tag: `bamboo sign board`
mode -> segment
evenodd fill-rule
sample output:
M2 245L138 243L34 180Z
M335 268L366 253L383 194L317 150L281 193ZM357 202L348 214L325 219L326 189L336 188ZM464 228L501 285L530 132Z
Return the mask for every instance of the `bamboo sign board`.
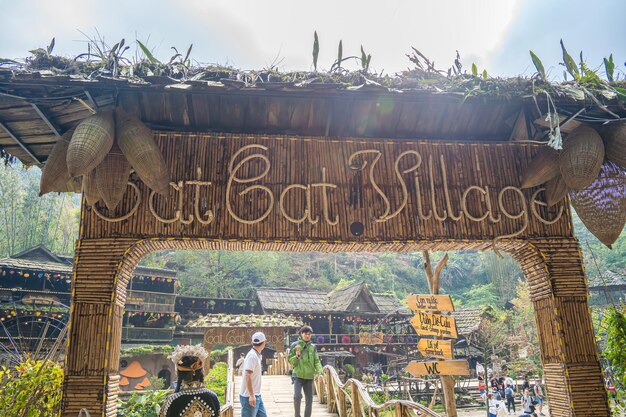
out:
M409 321L416 331L419 336L432 336L454 338L454 339L458 337L456 322L454 317L418 311L414 317Z
M469 376L470 374L469 363L465 360L452 360L448 361L433 361L425 362L411 361L405 369L412 375L415 377L419 377L427 375L444 376L448 375L451 376Z
M412 294L407 297L406 302L409 308L414 311L426 310L452 312L454 308L451 297L448 295L419 295Z
M453 341L449 340L421 339L420 339L418 343L418 348L420 352L423 356L431 358L444 359L453 359Z
M224 241L329 241L346 242L378 241L382 242L470 238L485 240L539 236L560 236L567 232L568 215L562 203L548 208L541 189L522 189L517 171L505 168L530 159L532 147L513 143L483 144L472 146L457 142L408 140L391 144L384 140L329 139L309 137L225 134L157 133L156 140L170 169L170 187L167 195L161 196L136 179L130 181L123 200L114 211L96 203L84 211L85 239L109 236L160 237L194 237Z

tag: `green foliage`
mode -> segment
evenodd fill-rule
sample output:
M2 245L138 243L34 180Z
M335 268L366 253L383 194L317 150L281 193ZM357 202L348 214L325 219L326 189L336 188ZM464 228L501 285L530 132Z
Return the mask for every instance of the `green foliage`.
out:
M613 60L613 55L611 54L608 59L606 58L603 59L606 74L608 82L614 82L614 76L615 64Z
M165 390L148 390L144 392L133 392L127 400L120 401L120 405L118 409L118 417L158 417L162 406L172 392Z
M563 40L560 40L561 47L563 56L563 64L566 68L567 72L576 80L580 79L580 74L577 66L575 62L564 46Z
M371 54L366 54L364 50L363 46L361 46L361 57L360 59L363 72L367 73L369 70L370 63L371 59Z
M377 404L382 404L386 401L386 397L387 398L385 393L381 391L373 391L375 392L370 392L369 394L373 401Z
M355 369L353 365L349 364L344 364L343 367L344 372L345 372L348 377L352 377L354 375L355 371Z
M317 71L317 65L319 53L319 41L318 36L316 31L314 31L314 38L313 49L312 53L313 59L314 70Z
M49 193L39 198L39 186L41 171L37 168L24 169L20 166L0 164L0 257L6 257L42 243L56 253L67 255L72 254L75 242L78 237L78 224L80 212L80 195L56 194Z
M547 80L544 67L541 61L535 53L531 50L530 53L533 63L535 66L543 81L547 81Z
M604 357L609 360L615 377L615 381L623 387L626 387L626 349L623 348L626 346L626 320L623 307L619 309L610 306L605 313L604 320L604 327L606 331L606 347L603 353Z
M0 367L0 416L30 417L55 417L60 416L61 386L63 378L63 370L59 364L49 361L32 361L29 359L11 369L4 366Z
M227 375L228 367L227 363L223 362L219 362L212 366L208 373L205 377L205 383L208 388L216 393L220 401L220 404L224 404L225 400L226 390L228 382Z
M165 356L169 355L174 349L174 346L166 345L141 345L137 346L133 346L125 349L120 349L120 357L131 357L144 355L155 354L161 354Z

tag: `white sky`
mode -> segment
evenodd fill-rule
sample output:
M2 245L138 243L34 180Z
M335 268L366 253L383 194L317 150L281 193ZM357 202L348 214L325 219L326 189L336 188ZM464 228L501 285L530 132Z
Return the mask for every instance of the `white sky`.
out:
M613 52L617 68L624 74L626 57L626 0L620 0L467 0L425 1L421 0L353 1L346 0L301 2L297 1L196 0L178 1L152 0L100 1L84 0L42 1L30 0L0 0L0 58L26 58L29 49L46 46L52 37L56 37L55 53L72 57L87 50L85 38L78 30L95 37L95 28L110 45L125 37L127 44L137 38L153 49L160 60L169 60L172 45L183 51L193 42L192 58L202 63L228 64L243 69L259 69L269 66L278 55L281 70L312 70L313 31L317 30L320 40L318 67L328 69L336 58L338 41L343 39L343 56L360 55L360 45L372 56L371 65L372 70L393 74L412 65L405 56L413 45L435 62L438 68L447 69L452 63L458 49L463 63L468 70L472 63L496 76L531 75L534 71L528 50L534 50L555 79L562 74L559 38L563 40L576 60L581 49L591 67L600 67L603 58ZM356 68L357 62L347 67Z

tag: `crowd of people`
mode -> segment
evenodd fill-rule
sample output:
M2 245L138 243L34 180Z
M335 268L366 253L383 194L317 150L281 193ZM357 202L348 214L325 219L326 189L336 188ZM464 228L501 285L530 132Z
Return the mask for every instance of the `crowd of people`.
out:
M533 417L544 416L543 410L544 394L540 379L535 379L534 383L530 383L529 376L525 376L521 387L518 387L517 381L508 376L501 375L492 371L489 367L485 370L484 366L478 361L476 367L476 372L478 379L478 387L483 401L487 403L489 408L489 417L496 417L501 409L506 411L507 414L517 414L516 405L518 398L521 409L521 413L518 417Z

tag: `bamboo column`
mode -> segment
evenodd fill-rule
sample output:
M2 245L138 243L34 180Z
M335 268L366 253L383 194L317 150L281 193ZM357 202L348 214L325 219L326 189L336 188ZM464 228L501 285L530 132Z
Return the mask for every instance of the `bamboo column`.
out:
M134 241L126 239L99 239L78 241L76 251L68 341L68 346L63 386L62 417L75 417L83 407L93 415L111 417L117 415L119 372L119 358L123 310L126 299L126 286L136 262L126 265L124 259L127 251Z
M521 265L529 284L531 299L535 308L535 316L544 369L544 375L550 403L550 415L554 417L610 417L607 394L604 386L600 362L596 347L587 297L587 288L582 257L578 243L575 239L551 239L532 241L524 249L511 252Z

